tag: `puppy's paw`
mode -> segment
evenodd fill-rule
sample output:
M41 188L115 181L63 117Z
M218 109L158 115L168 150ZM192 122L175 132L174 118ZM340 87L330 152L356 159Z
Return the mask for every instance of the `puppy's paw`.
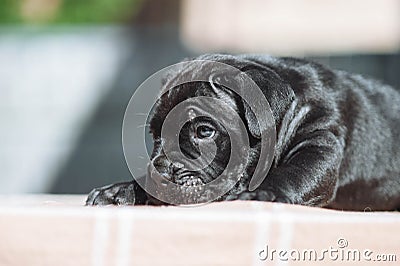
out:
M90 192L86 201L86 206L97 205L135 205L135 199L134 184L131 182L127 182L123 183L114 184L95 189Z
M263 201L274 202L287 203L292 204L293 202L290 198L281 193L270 190L257 190L250 192L251 191L246 191L239 194L238 194L236 199L241 200L252 200Z

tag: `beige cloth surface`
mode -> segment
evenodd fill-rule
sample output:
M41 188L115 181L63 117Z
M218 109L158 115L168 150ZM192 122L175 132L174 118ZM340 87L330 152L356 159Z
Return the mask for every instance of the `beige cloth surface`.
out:
M51 195L22 195L18 196L0 196L0 266L9 266L42 265L46 266L81 265L239 265L400 265L400 212L346 212L299 206L272 203L241 201L206 204L200 207L151 207L147 206L125 207L83 207L85 196Z

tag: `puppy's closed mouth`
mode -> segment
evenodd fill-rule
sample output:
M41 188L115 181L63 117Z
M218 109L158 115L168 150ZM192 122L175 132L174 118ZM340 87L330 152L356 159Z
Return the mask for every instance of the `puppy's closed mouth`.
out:
M187 173L182 174L175 178L174 177L174 182L179 185L187 187L191 187L200 186L205 184L203 180L199 177L195 175L191 172L187 172Z

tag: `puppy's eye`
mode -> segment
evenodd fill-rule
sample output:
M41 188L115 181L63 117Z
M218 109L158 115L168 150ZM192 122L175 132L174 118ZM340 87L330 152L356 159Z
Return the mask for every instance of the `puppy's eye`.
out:
M202 126L198 126L196 130L196 137L201 139L208 138L212 138L215 134L215 130L209 126L201 125Z

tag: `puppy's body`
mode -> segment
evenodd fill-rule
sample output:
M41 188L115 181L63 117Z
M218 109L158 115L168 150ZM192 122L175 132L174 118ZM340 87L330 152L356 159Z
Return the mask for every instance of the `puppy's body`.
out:
M250 199L291 203L351 210L392 210L400 207L400 94L392 88L373 80L368 80L360 76L328 69L320 65L301 59L254 56L204 55L195 59L220 62L234 66L247 74L259 86L269 103L272 110L277 132L277 136L273 164L262 184L253 192L246 190L259 155L260 143L259 137L253 132L258 123L248 113L246 105L234 94L223 88L210 87L205 84L195 84L173 88L174 92L160 99L151 122L151 130L155 139L155 148L152 156L153 164L156 160L158 165L171 165L164 156L159 135L161 123L171 108L186 98L204 95L221 99L225 101L241 114L248 127L252 147L250 157L243 160L247 162L246 173L235 187L219 200L242 199ZM115 185L95 190L89 196L87 204L133 203L142 204L152 202L143 190L134 182ZM199 176L216 177L219 173L216 169L223 167L230 146L225 144L223 129L216 140L222 148L218 151L222 157L215 160L215 167L199 174ZM167 80L166 86L172 86L182 73L173 73ZM190 153L194 148L184 136L182 147ZM163 169L164 173L174 175L170 170Z

